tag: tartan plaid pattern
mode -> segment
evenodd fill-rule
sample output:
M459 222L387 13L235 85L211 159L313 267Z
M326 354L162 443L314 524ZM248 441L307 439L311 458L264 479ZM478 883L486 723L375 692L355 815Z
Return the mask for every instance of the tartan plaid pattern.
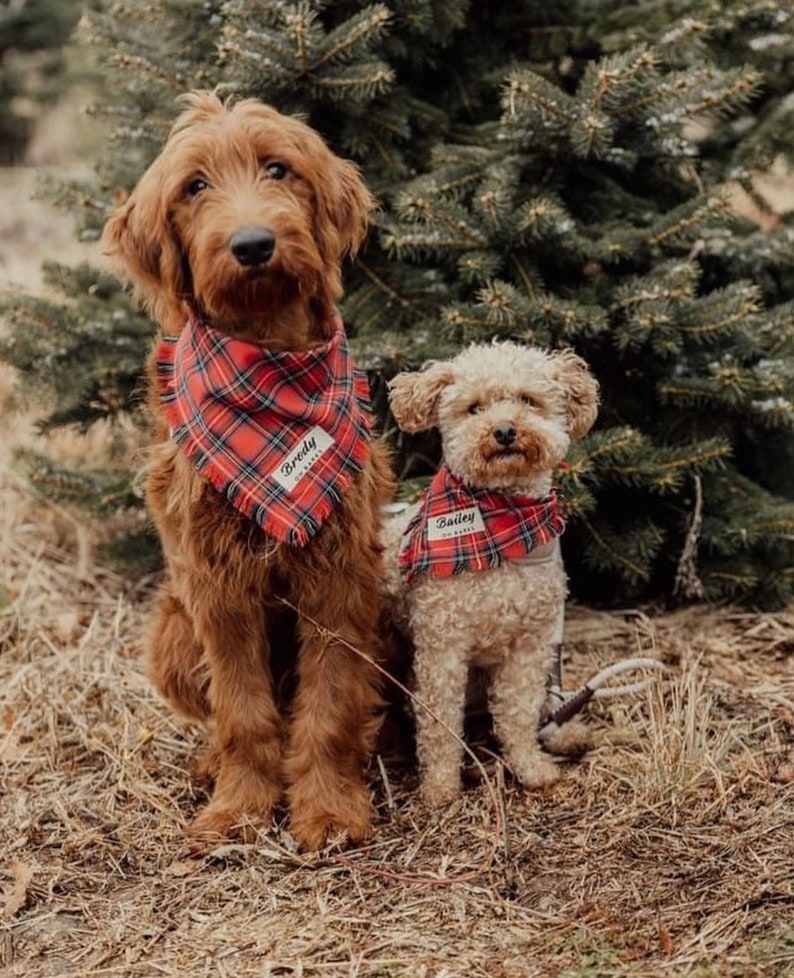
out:
M163 338L158 348L156 366L161 403L174 439L194 466L239 510L279 541L302 547L315 535L369 455L371 431L368 382L365 375L354 367L341 318L334 316L332 338L323 345L301 353L272 351L231 337L191 317L179 336Z
M521 559L560 536L566 526L560 510L557 490L540 500L519 493L477 489L466 485L443 464L420 499L418 511L406 527L398 559L399 571L408 584L419 574L444 578L466 571L483 571L507 561Z

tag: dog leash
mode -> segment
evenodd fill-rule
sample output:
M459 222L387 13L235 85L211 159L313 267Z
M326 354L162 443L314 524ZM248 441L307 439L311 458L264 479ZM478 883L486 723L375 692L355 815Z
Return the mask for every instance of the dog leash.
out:
M636 694L648 688L653 681L653 676L611 686L607 684L617 677L630 673L649 671L666 674L669 670L661 661L648 657L634 657L622 659L603 668L578 688L569 692L563 691L563 644L564 608L562 608L557 620L553 644L554 650L554 659L547 686L549 696L556 704L547 715L546 719L537 736L541 742L547 741L568 721L580 712L587 703L594 699L603 700Z

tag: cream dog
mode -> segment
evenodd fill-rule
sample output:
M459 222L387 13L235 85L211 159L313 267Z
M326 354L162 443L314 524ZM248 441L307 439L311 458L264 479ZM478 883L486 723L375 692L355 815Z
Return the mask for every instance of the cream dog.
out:
M385 532L387 585L397 620L406 625L414 640L417 695L442 722L462 737L466 685L470 666L485 667L490 679L490 704L495 730L510 768L526 787L542 787L558 779L558 767L541 751L536 735L555 628L568 590L557 539L564 527L553 482L555 467L564 459L570 444L590 430L597 413L598 385L583 361L569 349L551 352L505 342L469 347L450 361L429 363L424 370L399 374L390 384L391 409L401 429L411 433L438 426L443 442L443 464L418 504L388 523ZM459 793L461 750L449 733L424 710L417 709L417 746L424 798L432 805L443 805Z

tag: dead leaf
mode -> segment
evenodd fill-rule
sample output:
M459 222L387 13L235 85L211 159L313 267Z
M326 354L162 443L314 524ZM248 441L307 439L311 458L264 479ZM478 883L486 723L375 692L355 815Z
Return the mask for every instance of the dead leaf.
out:
M34 868L19 860L15 860L10 863L8 871L12 877L12 882L5 890L3 894L3 902L0 906L0 918L11 918L23 907L27 898L28 887L34 875Z

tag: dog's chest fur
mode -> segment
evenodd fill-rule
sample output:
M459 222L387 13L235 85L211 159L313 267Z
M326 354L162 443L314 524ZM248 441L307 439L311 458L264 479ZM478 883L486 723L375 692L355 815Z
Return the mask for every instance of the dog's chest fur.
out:
M380 507L389 495L391 487L384 449L378 441L373 443L372 464L355 478L350 488L325 523L316 540L301 548L283 544L267 534L225 500L195 468L173 441L165 440L153 449L148 468L147 500L169 559L169 566L178 589L183 563L194 573L223 577L223 587L248 591L252 588L273 590L280 578L286 582L302 575L316 558L320 535L333 554L353 547L368 555L377 545L377 519ZM364 527L351 529L351 515L354 511L362 520ZM377 553L372 553L373 567L377 567Z
M412 620L417 626L425 617L432 616L436 629L440 625L449 637L449 645L463 649L470 662L485 666L496 665L515 643L532 633L549 632L553 629L566 593L566 582L560 559L545 564L507 563L487 571L464 573L451 578L422 580L413 587L408 598Z

